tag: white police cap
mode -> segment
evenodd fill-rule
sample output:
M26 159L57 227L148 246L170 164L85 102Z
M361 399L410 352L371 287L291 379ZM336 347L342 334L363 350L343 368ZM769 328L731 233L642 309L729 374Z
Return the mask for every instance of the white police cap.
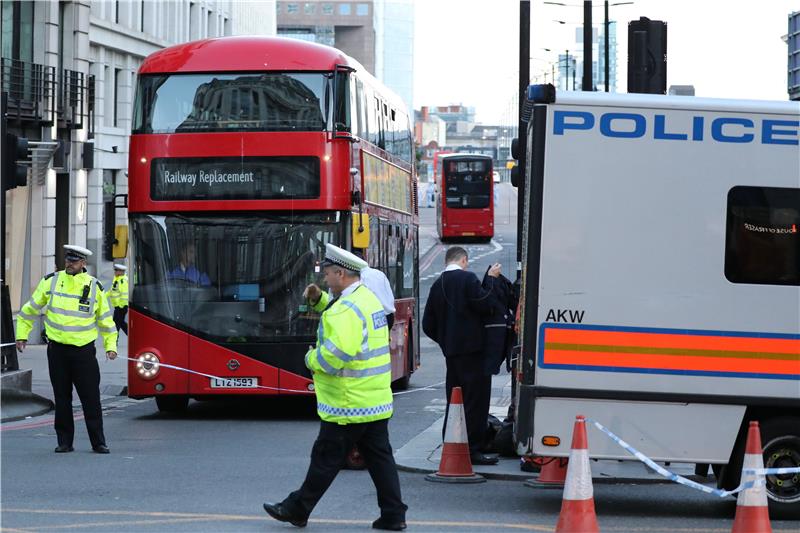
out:
M114 263L113 266L114 269L117 270L123 271L127 271L127 267L124 265L116 263Z
M86 248L80 246L67 244L62 247L66 250L65 257L72 260L84 260L88 257L94 255L91 251Z
M368 266L367 262L350 252L334 245L326 242L326 254L324 260L321 262L322 266L327 266L336 265L355 272L359 272Z

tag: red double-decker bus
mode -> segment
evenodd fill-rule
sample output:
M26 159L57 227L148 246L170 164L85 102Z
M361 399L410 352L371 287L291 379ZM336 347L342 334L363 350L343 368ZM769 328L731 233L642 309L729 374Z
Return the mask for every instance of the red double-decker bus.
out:
M393 382L402 388L419 364L418 303L418 222L411 128L405 104L366 72L360 64L336 49L289 38L229 37L177 45L147 57L138 71L129 165L129 206L132 252L128 396L135 398L155 396L160 411L185 409L190 398L237 394L299 394L314 390L303 356L316 337L319 319L301 296L306 285L323 279L318 264L326 243L366 250L365 260L388 275L397 302L391 336ZM173 370L161 364L181 367L198 373Z
M480 154L456 153L439 155L437 174L438 197L436 201L438 235L442 241L467 240L490 241L494 234L494 203L492 157Z

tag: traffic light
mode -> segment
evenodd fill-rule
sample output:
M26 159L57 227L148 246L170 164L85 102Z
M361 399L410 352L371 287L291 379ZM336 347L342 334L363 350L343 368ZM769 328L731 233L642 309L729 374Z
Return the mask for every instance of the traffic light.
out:
M520 177L519 154L519 138L513 138L511 142L511 157L516 160L517 160L517 164L512 167L510 171L510 179L512 186L519 187L520 183Z
M27 165L18 163L18 161L24 161L28 159L28 138L20 137L10 133L6 133L5 144L3 153L2 172L2 183L4 191L27 185L27 173L28 169Z
M667 68L667 24L662 21L651 20L646 17L641 17L636 21L630 21L628 28L628 93L666 94Z

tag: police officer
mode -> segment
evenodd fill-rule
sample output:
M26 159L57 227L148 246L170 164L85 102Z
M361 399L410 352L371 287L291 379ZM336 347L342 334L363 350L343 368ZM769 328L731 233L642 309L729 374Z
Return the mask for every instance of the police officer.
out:
M323 263L325 279L335 298L330 298L315 285L309 285L304 294L317 312L322 311L316 346L310 348L305 357L306 366L312 371L317 399L317 410L321 420L320 430L311 452L311 462L304 483L280 503L265 503L263 507L274 519L304 528L311 512L343 466L348 451L357 443L376 488L381 515L371 526L376 529L399 531L406 528L405 515L407 507L402 501L398 475L388 435L388 420L393 412L391 385L391 365L385 312L378 298L359 281L359 272L367 263L346 250L327 244Z
M128 278L126 272L128 268L124 265L115 263L113 266L115 274L110 293L110 301L113 308L113 319L118 333L120 329L128 336L128 326L125 320L128 310Z
M100 376L95 347L98 327L102 335L107 358L115 360L118 334L113 321L108 299L100 282L86 272L86 258L93 254L88 249L73 245L65 245L65 270L49 274L40 281L31 298L22 308L17 319L16 345L18 352L23 352L35 318L47 306L44 322L48 343L47 351L49 371L55 399L55 426L58 442L55 453L73 452L74 421L72 411L72 388L74 384L80 398L93 452L105 454L109 453L103 431L99 386Z

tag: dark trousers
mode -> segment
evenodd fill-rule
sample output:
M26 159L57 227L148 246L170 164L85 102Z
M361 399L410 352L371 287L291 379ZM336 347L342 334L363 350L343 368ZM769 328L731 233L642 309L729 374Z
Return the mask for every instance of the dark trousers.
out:
M95 356L96 351L94 342L81 347L62 344L50 341L47 350L49 372L55 399L55 429L59 445L72 446L74 434L74 422L72 408L72 389L74 384L81 402L88 433L92 447L105 444L99 386L100 380L99 366Z
M113 314L113 320L116 326L118 333L120 329L128 336L128 326L125 320L128 310L128 306L123 307L115 307Z
M381 511L381 516L391 521L404 520L407 507L402 501L398 474L394 460L388 434L388 419L371 422L345 425L322 421L319 433L311 451L311 462L305 480L300 489L291 493L283 503L293 515L307 517L332 483L344 465L347 454L355 444L364 458L368 470L377 491L378 505Z
M450 357L446 357L446 383L447 405L443 430L443 440L447 422L452 392L453 387L461 387L464 405L464 409L470 452L478 453L483 445L486 433L491 393L491 375L487 375L485 368L485 355L479 352L472 354L467 354Z

